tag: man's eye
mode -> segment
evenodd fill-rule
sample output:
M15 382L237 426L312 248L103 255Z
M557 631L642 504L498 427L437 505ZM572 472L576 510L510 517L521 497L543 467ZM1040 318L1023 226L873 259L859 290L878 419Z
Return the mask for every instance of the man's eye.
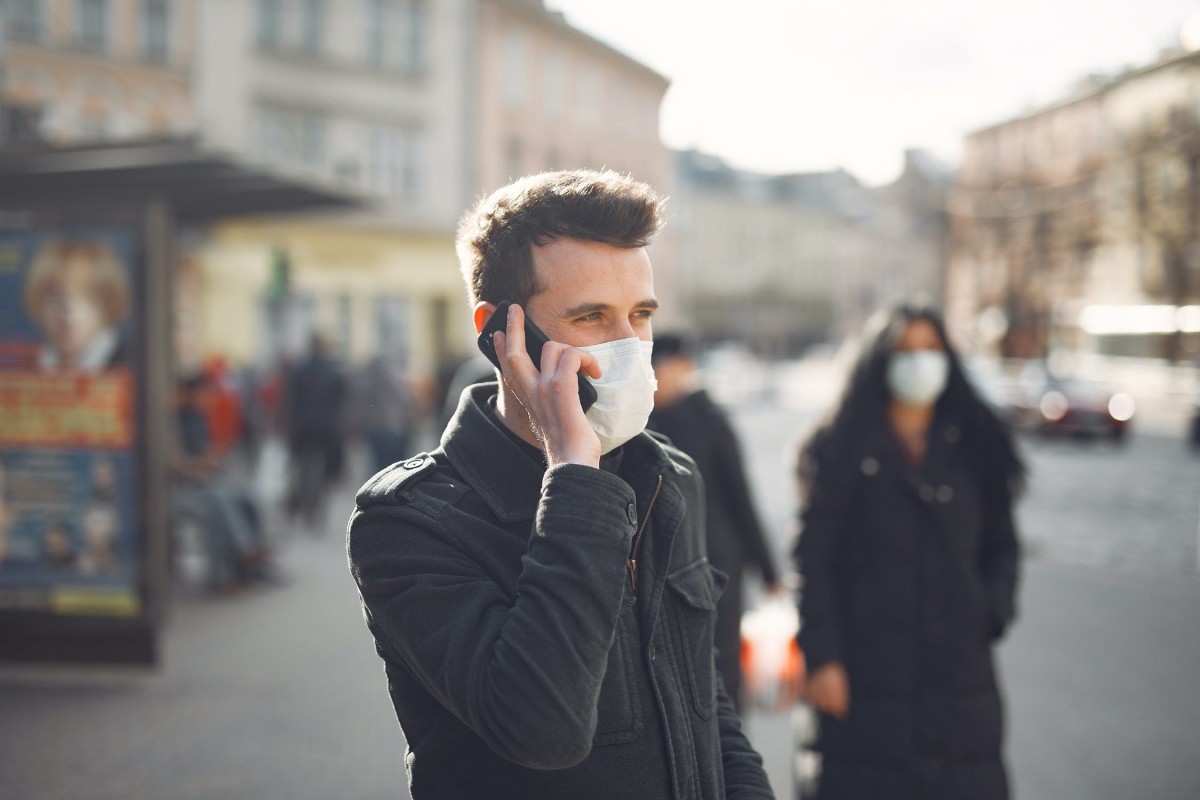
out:
M654 316L655 312L653 309L643 309L635 312L634 316L640 319L644 319L646 320L650 319Z
M600 312L593 312L588 314L583 315L577 318L577 322L587 322L596 321L602 318Z

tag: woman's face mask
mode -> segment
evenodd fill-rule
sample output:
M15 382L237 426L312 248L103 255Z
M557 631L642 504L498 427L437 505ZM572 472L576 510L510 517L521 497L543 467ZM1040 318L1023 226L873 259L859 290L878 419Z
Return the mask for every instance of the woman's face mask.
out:
M888 367L887 382L893 398L908 405L925 406L934 404L945 390L948 381L949 361L946 352L932 350L899 351L892 355Z
M602 454L607 454L635 436L645 428L654 404L654 394L658 385L650 362L654 342L633 337L579 348L595 357L603 375L598 379L587 378L597 391L597 400L585 414L600 439Z

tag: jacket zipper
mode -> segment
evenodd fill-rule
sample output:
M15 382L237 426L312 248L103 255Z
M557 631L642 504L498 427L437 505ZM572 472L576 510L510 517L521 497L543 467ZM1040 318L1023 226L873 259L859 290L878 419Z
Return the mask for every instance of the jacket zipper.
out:
M649 518L662 487L664 477L659 473L657 480L657 484L640 526L634 537L629 558L627 560L633 592L637 593L637 559L641 543Z

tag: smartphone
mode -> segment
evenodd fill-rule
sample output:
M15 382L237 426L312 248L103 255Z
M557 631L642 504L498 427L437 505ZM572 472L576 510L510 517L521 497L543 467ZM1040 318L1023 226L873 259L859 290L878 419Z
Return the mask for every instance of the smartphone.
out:
M508 309L512 304L509 300L498 304L493 314L479 335L477 341L479 349L497 369L501 368L492 339L493 334L498 331L505 332L507 325ZM524 317L524 326L526 350L535 367L540 370L542 348L549 339L529 318L528 313ZM585 412L594 404L597 398L596 390L581 371L578 376L579 395L582 407Z

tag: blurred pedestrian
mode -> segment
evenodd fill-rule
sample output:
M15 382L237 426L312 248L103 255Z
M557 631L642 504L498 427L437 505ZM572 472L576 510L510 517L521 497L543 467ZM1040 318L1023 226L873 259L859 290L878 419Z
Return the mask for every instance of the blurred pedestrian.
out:
M326 489L341 477L344 458L344 414L347 397L347 378L332 356L328 342L317 334L312 340L309 355L288 374L284 400L285 404L291 454L292 478L287 506L290 514L302 518L311 528L320 521Z
M771 593L779 591L777 569L753 503L736 434L723 411L698 384L696 366L689 343L681 335L656 335L652 360L658 385L654 409L647 427L668 436L673 444L693 458L704 480L708 558L711 564L728 576L728 583L718 603L716 629L717 664L729 695L740 709L742 680L740 625L744 603L743 574L747 566L756 570Z
M444 398L438 423L441 430L447 426L457 411L464 391L470 386L495 380L495 371L490 362L480 353L477 352L470 357L462 361L457 365L444 393Z
M803 504L796 558L801 577L799 642L808 666L807 695L819 713L815 748L822 756L816 798L1003 800L1009 793L1002 758L1002 707L991 649L1014 619L1019 553L1011 508L1024 483L1024 469L1009 431L967 381L937 312L905 305L872 320L840 405L802 450L799 471Z
M202 578L209 589L220 590L243 584L252 579L274 577L269 544L257 505L243 483L225 473L224 454L213 444L207 411L207 380L202 374L182 378L177 386L175 424L175 447L172 460L173 487L172 496L174 521L177 526L185 519L198 525L202 532L207 574Z
M224 356L214 353L205 359L203 373L207 382L206 409L212 446L221 454L223 459L240 444L245 428L244 405L241 397L231 380L228 364Z
M409 455L417 414L416 399L402 360L382 352L368 361L359 375L354 395L355 412L350 415L360 429L367 445L370 459L369 472L373 474Z

